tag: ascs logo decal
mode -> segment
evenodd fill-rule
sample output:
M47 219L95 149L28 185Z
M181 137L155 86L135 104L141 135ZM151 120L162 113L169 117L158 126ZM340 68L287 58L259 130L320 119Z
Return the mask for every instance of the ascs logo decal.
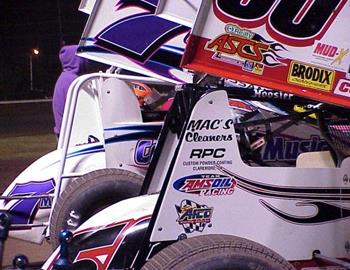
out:
M350 81L348 80L342 79L340 80L339 80L335 89L334 94L340 95L343 96L350 97Z

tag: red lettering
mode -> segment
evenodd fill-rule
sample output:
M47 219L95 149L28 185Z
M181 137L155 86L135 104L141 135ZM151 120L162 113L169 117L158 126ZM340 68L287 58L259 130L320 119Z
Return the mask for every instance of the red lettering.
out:
M350 83L346 82L342 82L342 83L339 88L339 91L344 92L350 92Z
M269 50L269 45L261 43L256 42L253 40L246 39L235 35L223 34L213 40L207 44L207 48L214 50L218 52L223 53L234 55L238 55L242 58L257 62L263 62L263 51Z

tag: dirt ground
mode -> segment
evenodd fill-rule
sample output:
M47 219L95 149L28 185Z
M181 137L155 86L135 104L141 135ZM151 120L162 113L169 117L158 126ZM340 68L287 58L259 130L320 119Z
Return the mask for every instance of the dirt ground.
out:
M0 189L1 194L17 175L34 161L45 154L55 149L56 145L56 139L52 132L53 126L53 119L51 105L51 101L47 100L42 102L5 104L0 104ZM14 239L8 239L5 245L3 264L7 265L11 264L14 256L18 254L25 254L31 262L43 261L49 256L50 252L49 244L45 243L41 246Z

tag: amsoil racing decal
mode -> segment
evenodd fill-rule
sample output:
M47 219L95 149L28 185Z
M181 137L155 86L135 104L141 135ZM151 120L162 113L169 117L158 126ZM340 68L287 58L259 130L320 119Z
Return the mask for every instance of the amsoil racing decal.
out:
M329 92L332 90L334 78L335 78L335 71L321 68L303 63L299 62L292 61L290 66L288 78L288 82L294 84L305 87L321 90Z
M212 174L198 174L184 177L174 182L173 187L177 190L181 192L187 193L196 194L200 196L212 196L229 195L233 194L236 186L236 182L233 178L222 175Z
M181 202L179 206L175 206L178 214L178 218L177 220L178 224L182 225L186 233L198 232L202 232L207 224L210 226L211 219L214 207L209 207L205 205L201 205L197 203L186 199Z

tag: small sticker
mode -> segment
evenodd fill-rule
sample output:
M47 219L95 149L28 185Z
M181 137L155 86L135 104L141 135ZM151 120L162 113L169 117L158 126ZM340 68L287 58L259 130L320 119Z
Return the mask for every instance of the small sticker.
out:
M334 71L298 62L292 61L290 67L288 81L290 83L306 87L324 91L330 92L332 89L335 73Z
M350 97L350 81L348 80L343 79L339 80L336 87L335 86L334 94L340 95L343 96Z
M175 205L178 215L177 221L179 225L182 225L186 233L198 232L202 232L208 223L209 227L210 225L214 207L209 207L205 205L201 205L193 201L185 199L181 201L180 205Z
M230 195L234 193L235 188L237 184L235 179L223 175L211 174L198 174L184 177L174 182L173 187L178 191L190 194L195 194L201 196L215 196Z

